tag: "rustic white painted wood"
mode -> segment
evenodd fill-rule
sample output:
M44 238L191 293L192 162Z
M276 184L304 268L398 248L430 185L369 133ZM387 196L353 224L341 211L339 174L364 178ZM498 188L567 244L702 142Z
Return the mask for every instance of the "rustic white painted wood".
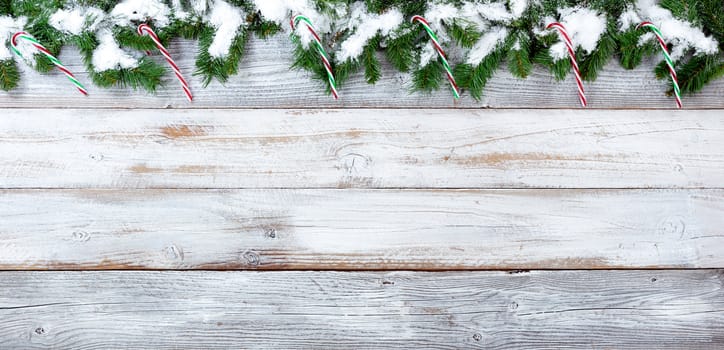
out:
M41 74L25 68L19 88L9 93L0 91L0 107L102 107L125 108L139 107L156 108L255 107L290 108L309 107L413 107L438 107L553 108L578 108L579 104L573 78L560 82L555 81L546 69L537 67L527 80L516 79L503 67L489 83L482 101L476 102L467 93L456 103L446 88L429 95L410 92L411 75L396 72L383 60L383 78L375 85L367 85L361 72L340 88L341 100L335 101L324 93L321 83L310 79L306 72L291 71L292 49L287 36L279 35L266 41L256 39L250 40L246 47L246 54L240 63L240 72L223 85L216 82L204 89L200 77L190 77L195 70L194 64L198 43L189 41L175 41L168 48L189 80L196 99L193 103L187 103L170 70L165 79L166 85L155 95L123 88L105 89L94 87L84 70L81 59L74 47L68 47L59 57L81 80L89 85L90 96L86 98L76 92L60 72ZM631 71L624 70L615 61L602 71L597 81L585 84L591 108L675 108L673 98L664 95L671 83L654 78L653 68L660 58L653 57L638 69ZM702 93L685 97L684 102L686 108L724 108L724 79L710 85ZM163 59L155 57L164 65Z
M13 190L0 192L0 269L352 269L591 269L614 268L721 268L724 262L724 190L312 190Z
M0 188L349 188L513 188L530 187L553 188L617 188L724 187L724 114L720 111L691 111L457 110L270 110L37 110L4 109L0 122Z
M181 348L208 349L374 349L397 348L420 349L589 349L721 349L724 345L724 272L716 270L695 271L537 271L512 274L504 272L463 272L441 273L398 272L389 273L289 272L57 272L0 272L0 347L11 349L177 349Z
M227 83L202 88L197 76L191 79L196 101L187 104L170 73L157 96L123 89L90 89L91 96L83 99L58 72L42 75L25 68L20 88L10 93L0 92L0 190L0 270L55 270L54 272L0 271L0 349L354 348L497 349L530 348L723 349L724 345L724 272L717 270L598 271L602 269L723 268L724 260L724 114L721 110L673 111L615 111L610 108L672 108L674 100L664 95L669 83L653 78L653 60L630 72L611 62L595 83L586 83L592 108L610 109L580 111L572 79L559 83L538 67L529 80L518 80L502 69L490 82L480 103L466 95L456 103L445 88L431 95L409 94L410 75L394 72L386 63L379 84L368 86L360 73L340 89L342 101L331 100L305 72L290 71L291 51L287 37L278 36L268 41L250 40L239 73ZM467 270L484 269L595 269L590 271L476 272L302 272L130 271L66 272L66 270L157 269ZM724 80L719 80L697 95L684 98L687 109L724 109ZM175 40L170 49L188 77L194 71L195 42ZM60 57L82 81L89 83L76 50L68 49ZM532 110L476 110L488 107Z

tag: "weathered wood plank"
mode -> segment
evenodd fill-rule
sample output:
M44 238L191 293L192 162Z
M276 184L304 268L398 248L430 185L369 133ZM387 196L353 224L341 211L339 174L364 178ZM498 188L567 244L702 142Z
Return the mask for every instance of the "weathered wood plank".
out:
M724 266L724 190L292 190L13 190L0 192L0 270L49 269L391 269L434 270L461 269L593 269L622 268L719 268Z
M290 110L130 110L23 110L5 109L0 120L0 188L295 188L677 188L724 187L724 114L719 111L583 111L561 110L330 110L320 111Z
M222 348L267 349L305 349L338 348L371 349L396 348L459 349L463 348L506 349L617 348L636 349L721 349L724 345L724 272L715 270L696 271L539 271L511 274L504 272L466 272L444 273L398 272L389 273L289 272L0 272L0 345L10 349L135 349Z
M19 88L10 93L0 92L0 106L5 107L66 107L159 108L251 107L291 108L308 107L376 107L447 107L476 108L480 107L543 108L577 108L579 104L572 76L562 82L555 81L549 72L539 66L527 80L515 79L506 69L501 69L487 86L484 98L478 103L466 93L458 103L453 100L449 91L442 89L431 95L410 93L411 75L395 72L383 58L383 78L375 85L367 85L362 73L356 75L340 89L342 100L337 102L325 95L320 83L311 80L306 72L290 71L289 67L292 61L291 45L287 36L281 35L268 40L250 40L238 74L234 76L225 84L214 83L204 89L200 77L190 77L195 70L194 62L198 44L188 41L176 41L170 47L173 56L189 78L196 99L191 105L186 101L171 73L166 76L166 86L155 95L124 89L106 89L90 87L90 96L86 98L77 93L59 72L44 75L25 69ZM585 84L592 108L674 108L675 104L671 97L664 95L670 84L665 80L656 80L652 69L659 57L655 57L634 71L623 70L615 61L602 71L597 81ZM724 80L719 80L707 87L703 92L684 98L686 108L724 108ZM84 82L91 84L77 51L70 47L59 57Z

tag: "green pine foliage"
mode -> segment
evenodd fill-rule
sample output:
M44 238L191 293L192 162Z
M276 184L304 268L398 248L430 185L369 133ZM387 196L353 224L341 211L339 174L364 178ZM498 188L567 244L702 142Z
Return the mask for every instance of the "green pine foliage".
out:
M204 86L207 86L214 78L223 83L227 81L230 76L238 71L238 65L244 52L244 48L247 36L244 30L240 31L241 35L237 36L233 41L227 56L222 58L216 57L211 57L208 50L213 40L215 34L213 28L208 27L199 34L199 52L197 56L196 65L197 69L194 74L202 76Z
M135 90L142 89L151 92L155 92L158 87L162 85L162 78L166 71L164 67L146 57L142 58L138 66L130 69L123 69L100 71L96 71L92 63L92 53L99 44L96 38L93 34L87 33L85 34L73 37L73 41L79 49L83 58L84 63L94 84L101 87L111 87L115 86L124 87L129 87Z
M370 84L374 84L381 78L381 74L382 69L381 64L377 56L377 47L378 47L380 38L378 36L370 41L365 47L361 58L362 64L364 66L365 76L366 82Z
M473 47L475 43L479 40L482 34L478 28L474 24L453 22L453 23L450 27L450 33L451 37L455 40L458 45L464 48L469 48Z
M101 9L107 12L111 10L118 2L118 0L77 0L80 5L87 6L93 6Z
M419 33L413 29L412 25L406 22L386 43L385 53L386 57L393 67L402 72L409 72L415 62L415 48Z
M561 39L555 31L540 31L546 18L556 18L560 8L582 6L593 9L606 16L607 29L591 53L576 51L582 76L587 81L594 81L611 59L617 59L626 69L633 69L652 57L660 63L653 69L659 79L671 79L656 42L641 43L641 37L650 30L630 28L619 29L618 18L637 0L542 0L531 3L523 15L512 21L502 21L483 24L461 19L442 20L440 36L459 86L477 100L481 98L487 83L504 64L514 77L527 78L537 65L548 69L557 80L565 79L571 71L569 59L552 59L549 48ZM428 92L449 87L440 57L423 66L419 56L431 39L420 25L409 21L413 15L424 15L432 1L384 0L364 0L367 10L374 13L383 13L393 8L401 11L405 20L388 35L377 35L364 44L361 55L342 62L335 61L335 53L355 29L346 28L345 19L341 18L336 24L339 28L327 33L320 33L334 69L337 85L341 85L353 75L361 76L372 85L384 78L382 67L388 64L400 71L412 73L412 90ZM0 0L0 16L28 17L25 28L56 56L67 45L76 46L81 53L92 80L98 86L123 86L150 91L156 90L169 70L163 61L143 56L136 68L96 72L92 64L92 54L99 43L93 32L71 35L61 33L49 24L50 17L57 9L91 5L109 13L121 0ZM194 75L200 75L204 86L215 80L223 83L238 71L248 38L253 35L263 39L279 33L289 23L276 23L265 19L250 0L225 0L243 9L247 16L232 43L228 55L222 58L211 57L208 51L216 31L199 16L173 21L161 29L152 19L148 22L156 31L164 45L174 45L174 38L196 39L199 43ZM724 52L724 7L721 0L660 0L659 4L678 18L691 23L716 39ZM724 59L721 53L698 56L692 49L675 63L682 93L695 93L714 80L724 77ZM328 76L313 45L305 48L297 37L292 34L293 56L292 67L308 71L329 90ZM158 49L148 36L138 34L134 24L126 27L114 25L109 28L122 49L141 52L149 51L157 56ZM475 47L490 29L502 25L510 35L478 64L465 63L468 51ZM0 62L0 89L8 90L18 86L19 75L17 66L22 60L16 58ZM351 5L354 0L312 0L319 12L334 17L338 15L337 7ZM23 58L40 72L53 71L54 65L42 53ZM434 0L461 6L467 1L485 2L489 0ZM192 8L189 0L182 0L181 4L187 9ZM507 0L491 0L504 2L510 11L510 4ZM170 6L170 0L163 0Z
M508 67L510 72L517 78L526 79L533 69L533 63L530 56L530 40L527 35L517 34L517 45L509 50L507 54Z
M712 35L719 43L721 48L724 48L724 8L720 0L661 0L660 5L671 12L675 17L703 27L705 34ZM676 67L679 84L682 94L689 94L701 91L705 85L714 80L724 76L724 61L720 55L695 55L691 54L676 63ZM657 43L649 43L639 46L640 36L647 32L643 29L635 30L631 29L615 37L619 47L617 52L623 66L630 69L639 65L644 57L660 55L660 50ZM662 59L654 70L658 79L670 79L668 67ZM669 93L673 95L673 86Z
M12 5L11 0L0 0L0 16L5 15L11 15L12 13Z
M320 59L319 54L311 42L309 47L305 48L300 39L296 36L292 34L291 39L294 45L294 60L292 64L292 68L309 71L313 78L323 83L326 88L327 92L331 94L331 90L328 81L328 76L325 68ZM330 62L335 72L335 78L338 88L342 83L357 66L356 64L347 62L346 64L335 65L333 57L330 57Z
M627 69L632 69L640 65L644 58L656 54L658 48L657 44L652 42L641 45L639 42L642 29L629 29L627 31L613 35L617 44L617 55L622 66Z
M38 0L34 1L28 0L15 0L10 2L11 11L13 16L18 17L23 16L29 18L25 30L30 33L36 38L54 55L58 55L64 43L59 32L50 26L48 22L50 16L56 9L60 8L61 4L60 0ZM34 60L34 68L41 72L49 72L56 66L45 56L41 54L35 54L34 57L26 57L25 60Z
M471 96L478 101L482 96L483 90L488 81L494 74L507 56L508 49L507 45L500 45L492 52L484 58L482 62L476 65L462 64L455 67L454 72L459 86L469 89Z
M94 84L101 87L109 87L113 86L130 87L136 90L142 89L151 92L155 92L157 88L162 85L162 78L166 71L166 69L149 59L144 57L141 60L138 67L127 69L109 70L100 72L90 71L91 78Z
M0 89L5 91L9 91L13 89L18 85L19 79L19 72L14 60L9 59L0 61Z
M271 21L264 21L258 12L254 12L247 17L247 21L249 24L249 30L254 33L258 37L264 39L279 33L282 29L280 25L276 23Z
M413 72L413 89L417 91L429 93L439 88L445 72L443 66L438 61L434 61Z
M591 53L580 60L579 68L583 79L589 81L594 81L597 77L600 71L609 61L613 56L616 51L617 46L614 37L606 32L600 39L597 48Z
M667 0L662 2L662 6L670 10L677 17L686 19L697 24L701 24L704 28L705 34L712 35L719 43L720 49L724 49L724 4L719 0ZM694 55L689 61L679 65L677 71L681 92L688 94L699 92L710 82L724 76L724 61L720 56L712 55Z
M123 47L124 47L141 51L149 51L156 50L156 46L152 39L147 35L139 35L135 28L115 28L114 32L114 36L118 43L122 43ZM162 33L154 29L157 34L164 45L169 44L163 41L166 36L162 36Z

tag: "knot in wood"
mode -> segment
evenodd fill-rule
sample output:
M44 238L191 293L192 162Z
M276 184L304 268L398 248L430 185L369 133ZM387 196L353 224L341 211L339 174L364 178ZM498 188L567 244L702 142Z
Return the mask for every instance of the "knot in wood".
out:
M253 251L247 250L242 255L242 257L246 264L250 266L258 266L260 263L260 258L259 254Z
M264 232L265 237L267 237L273 239L277 237L277 232L275 228L266 228Z
M673 216L675 217L668 217L661 221L658 227L658 233L664 235L678 235L680 239L684 236L686 229L686 225L682 217Z
M170 245L164 249L164 254L166 258L170 260L174 260L183 261L184 257L184 254L182 248L174 244Z
M74 231L72 234L72 238L74 241L81 242L86 242L90 240L90 233L89 233L85 231Z
M350 153L341 157L342 166L345 171L350 175L358 174L364 171L369 168L369 164L371 163L371 159L361 154L354 153Z

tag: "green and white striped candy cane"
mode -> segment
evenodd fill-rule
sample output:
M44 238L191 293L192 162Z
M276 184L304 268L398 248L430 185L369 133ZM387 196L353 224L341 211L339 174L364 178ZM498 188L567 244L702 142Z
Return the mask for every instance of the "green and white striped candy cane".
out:
M453 75L452 70L447 60L446 55L440 44L437 36L430 26L427 20L419 15L416 15L412 17L411 21L420 23L430 37L433 44L440 58L444 68L452 90L455 99L460 99L460 92Z
M678 79L677 74L675 70L673 61L671 57L667 46L664 40L661 31L651 22L645 21L637 26L637 29L642 28L647 28L651 30L656 36L663 53L664 58L668 67L673 85L676 102L679 109L682 108L681 91L678 83Z
M22 58L23 56L19 49L17 47L18 39L22 39L28 41L39 51L45 55L56 67L65 74L68 79L73 83L80 93L86 96L89 94L85 88L75 77L57 58L35 38L27 32L22 31L14 34L11 40L11 48L16 54Z
M339 98L336 86L336 81L330 61L329 57L323 45L319 36L316 32L311 21L308 17L301 15L294 15L290 21L291 28L294 30L301 20L304 23L308 30L312 35L315 47L320 56L327 74L330 88L332 94L335 99Z

